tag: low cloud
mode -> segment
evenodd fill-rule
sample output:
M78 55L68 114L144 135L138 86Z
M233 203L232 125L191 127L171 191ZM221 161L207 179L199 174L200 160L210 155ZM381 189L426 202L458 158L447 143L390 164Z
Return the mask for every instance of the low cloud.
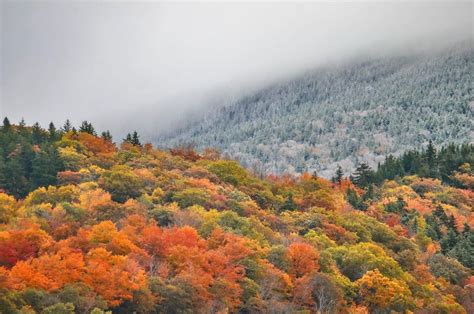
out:
M472 2L427 2L379 3L369 2L341 3L219 3L99 2L53 2L1 1L1 113L16 122L23 117L29 123L38 121L44 126L51 120L60 125L67 117L77 124L82 120L90 120L100 129L109 129L119 136L125 131L136 129L148 134L175 126L181 118L206 103L219 104L221 99L238 94L318 66L362 56L433 50L466 39L472 40Z

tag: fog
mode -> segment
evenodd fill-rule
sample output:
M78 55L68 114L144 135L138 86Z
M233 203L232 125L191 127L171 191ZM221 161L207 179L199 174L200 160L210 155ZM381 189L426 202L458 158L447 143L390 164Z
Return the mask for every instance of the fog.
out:
M87 119L100 130L109 129L117 136L123 136L123 132L136 129L148 136L161 130L174 127L189 113L208 104L216 107L225 99L315 67L348 60L354 57L429 51L466 39L472 40L473 2L372 2L258 3L182 3L85 1L81 2L61 1L51 2L1 1L1 83L0 87L1 115L18 122L23 116L27 123L38 121L45 127L51 120L60 126L67 117L75 124Z

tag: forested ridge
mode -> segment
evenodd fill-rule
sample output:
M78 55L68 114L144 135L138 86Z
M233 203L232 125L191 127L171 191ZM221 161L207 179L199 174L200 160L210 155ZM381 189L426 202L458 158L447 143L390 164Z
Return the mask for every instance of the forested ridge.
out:
M365 162L374 167L389 154L399 155L410 149L419 149L431 140L438 146L448 143L462 143L474 137L474 113L472 81L474 55L471 43L464 43L436 53L398 57L374 58L338 66L330 66L312 71L298 78L273 85L238 99L210 109L181 128L162 135L156 139L158 144L172 146L184 144L191 144L200 149L210 146L218 148L247 167L252 168L264 174L300 173L318 171L322 177L330 177L339 164L345 173L352 172L359 163Z
M314 172L296 176L286 175L261 177L240 166L238 162L223 158L217 150L207 148L200 153L185 147L162 150L141 142L138 132L130 133L116 145L109 132L98 133L87 120L77 129L68 122L58 129L52 123L46 131L38 125L12 124L5 118L0 131L1 154L0 209L0 313L11 313L217 313L473 313L474 223L474 148L471 144L438 146L432 143L396 157L388 156L376 169L362 162L348 178L339 167L329 181Z

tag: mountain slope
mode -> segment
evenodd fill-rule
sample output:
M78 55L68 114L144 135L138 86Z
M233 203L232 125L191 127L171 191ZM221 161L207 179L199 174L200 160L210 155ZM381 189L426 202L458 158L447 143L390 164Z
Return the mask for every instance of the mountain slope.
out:
M208 146L217 147L246 166L263 173L273 173L315 171L326 177L331 176L339 163L346 172L353 169L358 162L365 161L374 166L389 153L398 154L408 149L422 145L431 139L436 144L451 142L470 142L474 137L474 112L472 84L472 76L474 51L467 45L462 45L435 55L386 58L315 71L297 79L272 86L227 104L178 130L161 136L158 141L161 145L172 146L191 143L200 148Z
M118 147L108 136L98 137L90 123L85 122L79 131L51 128L47 131L38 126L12 125L5 119L0 131L0 147L14 150L1 152L0 183L0 313L94 313L341 313L447 313L460 314L473 313L474 261L474 145L448 146L441 150L412 151L400 160L389 159L375 174L366 169L355 174L352 181L341 176L333 182L314 175L257 177L233 160L224 160L212 150L202 154L183 149L164 151L132 141L125 141ZM29 189L17 197L13 197L25 183ZM32 171L26 173L24 165L31 165Z

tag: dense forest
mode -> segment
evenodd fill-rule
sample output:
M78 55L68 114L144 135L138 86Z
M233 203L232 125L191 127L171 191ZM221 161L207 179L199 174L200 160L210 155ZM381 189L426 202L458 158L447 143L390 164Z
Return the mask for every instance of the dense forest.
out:
M244 165L264 174L300 173L317 171L322 177L330 178L339 164L345 173L349 174L359 163L364 162L375 168L389 154L399 155L410 149L418 149L432 140L436 146L448 143L461 143L474 137L474 102L472 80L474 52L469 41L437 53L396 57L375 58L339 66L330 66L310 72L299 78L273 85L231 102L223 104L217 109L211 108L208 113L193 119L186 126L163 135L155 141L164 146L191 144L198 148L215 147Z
M430 143L426 148L408 151L398 157L388 156L376 169L362 162L348 178L340 167L334 171L332 180L323 179L315 172L300 175L260 176L240 166L238 162L223 158L217 150L207 148L200 153L188 148L162 150L141 142L139 134L132 132L116 145L108 131L99 135L87 120L77 129L68 122L58 129L51 123L47 131L38 125L12 124L6 118L0 131L0 189L0 310L4 313L229 313L473 313L474 270L474 146L452 144L441 148Z

